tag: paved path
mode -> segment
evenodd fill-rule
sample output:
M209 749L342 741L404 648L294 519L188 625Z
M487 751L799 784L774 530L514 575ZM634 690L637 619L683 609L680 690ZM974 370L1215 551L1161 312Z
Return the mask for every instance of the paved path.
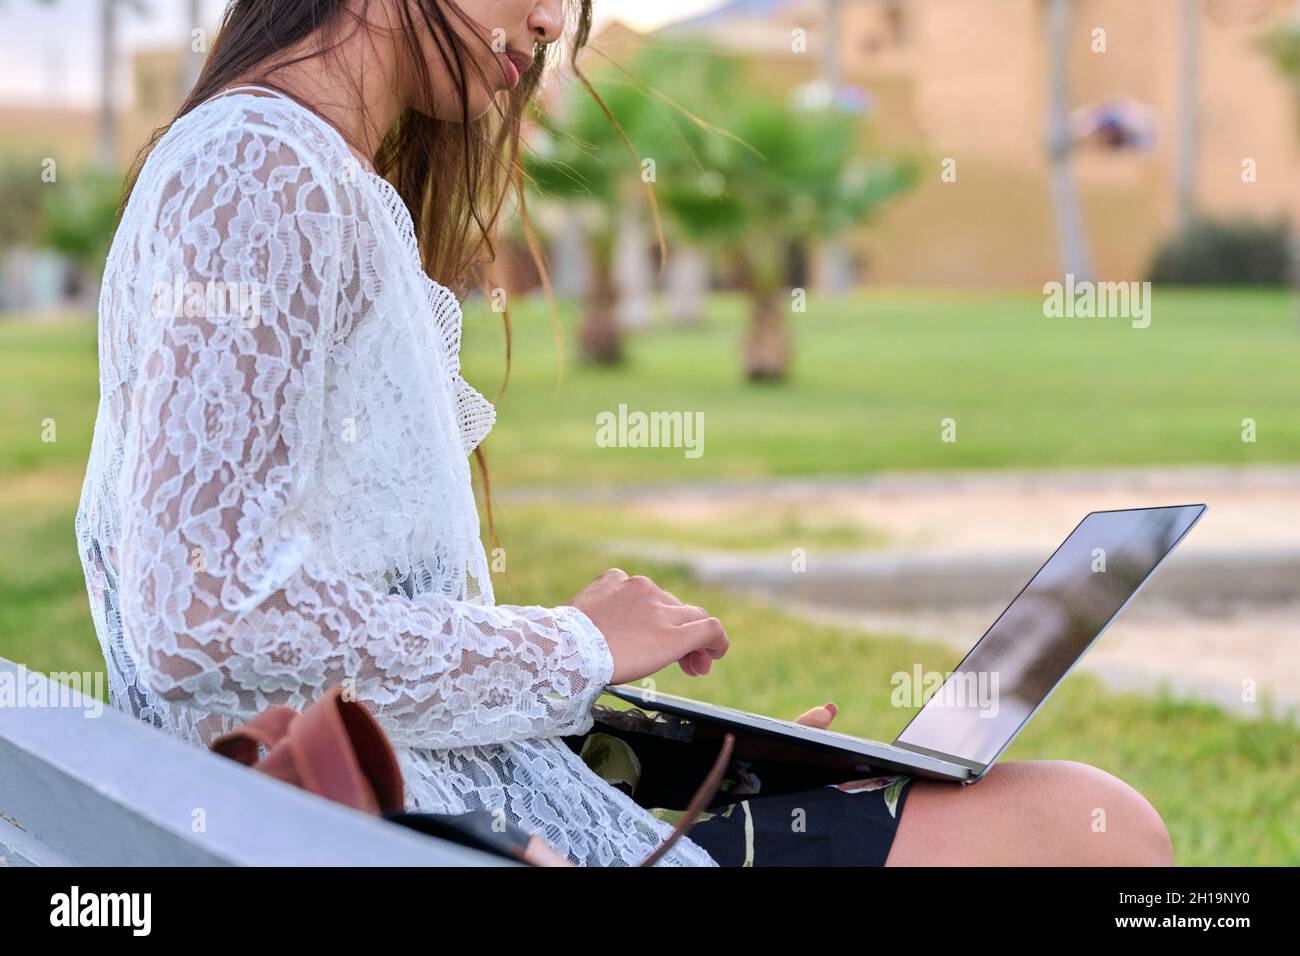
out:
M1300 707L1300 467L1206 467L1054 472L995 472L723 483L685 487L567 492L577 500L615 500L640 514L673 526L730 519L740 523L768 508L802 509L879 537L881 548L858 555L808 553L808 574L791 575L789 550L771 556L684 552L637 544L640 554L688 561L701 579L744 589L802 615L859 627L865 632L904 634L965 649L980 635L1019 586L1088 511L1103 509L1205 501L1207 514L1143 592L1109 630L1081 665L1115 686L1150 691L1162 686L1177 694L1211 700L1242 714L1259 715L1260 705L1243 699L1244 681L1283 707ZM966 587L933 588L934 579L966 582Z

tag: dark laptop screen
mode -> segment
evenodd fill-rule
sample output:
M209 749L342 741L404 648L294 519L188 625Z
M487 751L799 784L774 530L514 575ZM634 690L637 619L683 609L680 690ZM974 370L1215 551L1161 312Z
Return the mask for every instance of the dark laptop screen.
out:
M993 760L1159 563L1204 512L1203 504L1173 507L1103 512L1088 515L1009 606L899 736L896 743L961 758L983 767Z

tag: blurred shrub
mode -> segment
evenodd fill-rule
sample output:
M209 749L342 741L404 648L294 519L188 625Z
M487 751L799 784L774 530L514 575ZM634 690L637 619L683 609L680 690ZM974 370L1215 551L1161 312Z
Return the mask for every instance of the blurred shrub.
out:
M1293 80L1300 93L1300 19L1292 23L1266 33L1260 39L1260 44L1265 53L1271 58L1278 69ZM1300 127L1300 96L1295 97L1297 126Z
M44 228L39 244L61 253L95 276L101 273L115 228L116 218L123 182L119 175L81 170L74 175L60 175L57 183L46 186L41 212Z
M1300 78L1300 23L1284 26L1265 34L1261 39L1261 45L1282 71L1293 77Z
M1284 285L1291 281L1294 257L1290 227L1284 219L1263 223L1249 219L1223 221L1206 218L1195 219L1180 233L1166 240L1156 254L1150 276L1152 283L1175 285Z
M38 167L30 162L25 162L14 157L6 157L0 164L0 250L15 246L30 246L39 242L43 229L41 224L42 188Z

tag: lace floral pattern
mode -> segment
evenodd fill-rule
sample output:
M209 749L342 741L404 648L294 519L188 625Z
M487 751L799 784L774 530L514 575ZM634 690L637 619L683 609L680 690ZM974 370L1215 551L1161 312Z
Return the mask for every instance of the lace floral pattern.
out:
M198 745L272 705L304 706L332 685L347 684L374 711L400 750L410 808L435 812L497 809L583 864L634 864L667 834L669 828L598 779L558 737L591 727L590 707L613 672L609 649L600 633L578 609L500 606L494 603L465 458L493 426L493 408L459 374L460 308L453 295L422 273L408 213L392 186L358 165L331 127L292 101L258 91L216 97L174 124L145 164L110 252L100 304L101 399L77 523L78 542L114 705ZM671 865L711 865L704 851L685 839L664 860Z

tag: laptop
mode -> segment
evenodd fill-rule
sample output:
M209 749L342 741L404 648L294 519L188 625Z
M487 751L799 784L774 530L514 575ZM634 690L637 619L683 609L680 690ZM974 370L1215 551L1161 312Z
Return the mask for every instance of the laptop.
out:
M1204 504L1092 512L1083 519L911 719L891 745L627 685L612 685L607 692L640 708L718 724L826 752L858 769L897 771L932 779L973 783L980 780L1075 665L1205 512Z

